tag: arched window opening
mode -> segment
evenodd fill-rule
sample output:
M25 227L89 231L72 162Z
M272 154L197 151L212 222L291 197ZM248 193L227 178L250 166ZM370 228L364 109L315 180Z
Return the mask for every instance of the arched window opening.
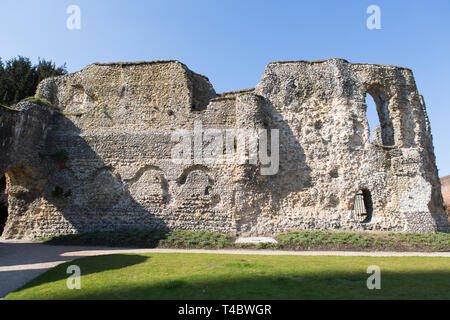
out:
M376 130L380 125L379 117L377 112L377 108L375 102L370 94L366 94L366 103L367 109L366 114L368 122L369 128L369 139L372 143L374 136L374 134Z
M383 91L377 88L371 88L366 95L365 99L366 101L366 114L369 126L369 135L370 141L376 144L386 146L394 146L394 132L392 123L389 112L387 98Z
M355 197L354 208L355 215L358 220L362 223L367 223L371 221L373 213L373 204L371 194L369 190L365 189L358 191L358 192Z
M8 213L8 200L6 192L6 176L2 176L0 180L0 236L3 232L4 228L6 224Z

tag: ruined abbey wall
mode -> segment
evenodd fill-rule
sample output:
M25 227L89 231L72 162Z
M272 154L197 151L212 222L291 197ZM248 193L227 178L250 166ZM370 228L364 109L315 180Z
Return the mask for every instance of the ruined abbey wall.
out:
M24 101L13 107L16 111L0 108L0 137L3 151L0 157L0 174L6 176L9 212L3 238L31 239L59 234L128 228L176 228L213 231L243 235L270 235L291 230L308 229L343 229L409 231L449 231L449 223L444 212L430 129L423 98L419 95L411 70L399 67L348 63L340 58L315 62L276 62L268 65L259 84L253 89L217 95L206 77L196 74L177 61L94 64L76 73L44 80L37 89L37 96L48 100L53 106ZM276 174L264 175L260 173L267 165L259 160L254 163L193 161L189 163L174 162L172 153L177 143L172 136L180 130L194 131L199 124L204 129L230 130L237 129L279 130L279 167ZM371 94L377 104L380 124L370 141L365 102L366 94ZM355 196L362 190L370 204L370 217L363 221L355 210ZM207 148L211 141L203 139L201 148ZM237 139L234 147L239 148L242 142Z

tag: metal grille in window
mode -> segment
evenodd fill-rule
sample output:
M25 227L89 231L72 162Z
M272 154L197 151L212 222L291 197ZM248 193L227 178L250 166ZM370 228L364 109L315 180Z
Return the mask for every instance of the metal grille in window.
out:
M367 216L367 212L364 201L364 196L362 191L361 191L357 193L355 199L355 213L359 216Z
M354 211L356 218L358 218L360 222L364 222L365 223L370 222L370 221L372 217L372 201L370 192L367 190L359 190L355 197L354 207Z

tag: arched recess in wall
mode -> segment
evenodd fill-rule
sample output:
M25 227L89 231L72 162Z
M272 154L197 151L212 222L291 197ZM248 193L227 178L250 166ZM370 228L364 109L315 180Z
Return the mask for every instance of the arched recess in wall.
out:
M2 234L7 221L8 213L8 201L6 191L6 177L4 174L0 179L0 237Z
M214 180L212 178L210 174L210 170L205 166L201 165L193 165L193 166L186 168L177 180L176 180L179 185L182 185L186 183L186 180L189 175L190 174L194 171L202 171L207 177L210 184L214 184Z
M384 146L392 146L395 144L394 139L394 131L388 106L388 100L382 88L378 87L370 87L367 92L365 97L366 105L366 115L369 127L370 136L370 141L376 144Z
M193 198L200 197L207 200L208 204L213 206L220 202L220 195L214 191L214 180L209 169L202 165L196 165L186 168L177 180L177 184L182 187L181 191L179 195L182 199L187 200Z
M165 206L169 201L168 183L164 175L164 173L159 167L153 166L146 166L140 169L139 169L134 178L128 181L129 185L129 190L131 194L137 202L144 206Z

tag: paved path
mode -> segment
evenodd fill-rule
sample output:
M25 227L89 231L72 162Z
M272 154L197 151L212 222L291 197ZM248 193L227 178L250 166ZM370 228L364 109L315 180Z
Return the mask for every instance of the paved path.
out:
M399 252L355 252L321 251L284 251L262 250L202 250L194 249L190 250L176 249L122 249L102 247L70 246L52 246L37 242L9 241L0 241L0 298L5 297L9 293L19 288L31 280L48 270L66 261L88 256L94 256L111 254L126 253L142 254L143 253L202 253L225 254L245 254L268 255L282 255L317 256L321 255L344 256L374 256L378 257L401 256L447 257L450 257L450 252L431 253Z

